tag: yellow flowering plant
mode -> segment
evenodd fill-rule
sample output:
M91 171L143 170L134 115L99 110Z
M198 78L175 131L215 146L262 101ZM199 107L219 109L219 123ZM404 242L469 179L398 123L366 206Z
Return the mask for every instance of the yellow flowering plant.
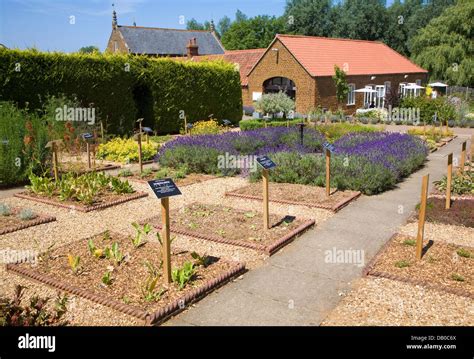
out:
M97 158L110 161L124 163L129 163L138 162L138 142L131 138L128 139L118 137L104 144L100 144L97 151ZM143 140L142 145L142 158L144 161L153 159L157 152L159 145L154 142L147 143Z

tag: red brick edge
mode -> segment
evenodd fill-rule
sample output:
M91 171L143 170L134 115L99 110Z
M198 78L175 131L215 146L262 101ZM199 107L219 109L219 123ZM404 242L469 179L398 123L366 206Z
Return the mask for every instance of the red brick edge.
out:
M122 303L97 294L90 291L55 279L30 269L21 267L16 264L7 264L6 269L27 278L32 279L55 288L84 298L142 320L148 325L158 325L171 316L183 310L189 305L227 282L232 278L245 270L244 264L238 263L229 270L215 278L206 282L202 285L157 311L150 313L140 308Z
M124 203L133 200L149 196L148 194L143 192L139 192L125 196L124 198L119 199L105 203L93 206L69 205L58 202L60 201L45 198L41 198L30 196L27 192L15 193L13 197L34 201L67 209L75 210L86 213L91 211L103 209Z
M0 235L4 235L5 234L14 232L31 227L56 221L56 218L51 216L38 215L38 218L37 218L26 223L14 226L10 226L5 228L0 229Z
M444 287L440 285L432 285L429 281L412 279L393 274L378 271L374 271L375 264L391 243L400 233L394 233L391 237L381 248L379 251L366 266L363 271L363 276L369 276L388 279L415 285L419 285L425 288L429 289L448 293L460 296L474 299L474 293L471 293L462 289L448 288Z
M269 255L273 254L282 247L293 240L299 235L315 224L315 220L307 220L295 229L290 232L270 245L265 246L254 243L250 243L243 241L235 241L209 235L202 234L180 229L174 229L171 226L170 231L173 233L187 236L199 239L211 241L219 243L243 247L263 252ZM150 223L160 217L154 217L147 221L143 221L140 223ZM154 224L154 227L161 230L162 226L158 224Z
M330 210L334 212L337 212L347 205L353 200L357 198L361 195L361 192L357 192L337 203L336 205L332 206L322 204L306 202L302 202L289 200L285 200L269 199L270 202L285 204L305 206L313 208L318 208L323 209ZM237 193L232 191L230 192L226 192L224 196L234 197L253 200L263 201L263 198L259 196L248 195Z

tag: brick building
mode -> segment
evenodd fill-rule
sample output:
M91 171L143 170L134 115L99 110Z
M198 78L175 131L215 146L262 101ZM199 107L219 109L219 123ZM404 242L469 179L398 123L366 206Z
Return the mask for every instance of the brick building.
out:
M381 42L289 35L277 35L268 48L238 51L227 51L222 55L193 57L195 61L201 61L205 59L222 58L228 61L239 64L242 84L243 105L250 106L264 93L283 91L296 100L296 112L306 113L313 108L320 107L334 110L338 108L334 83L332 78L335 64L346 72L350 92L346 101L340 105L349 114L373 102L376 107L383 107L385 95L389 88L395 88L403 93L405 85L410 83L423 84L427 82L427 72ZM369 87L375 92L369 93L359 93L354 90Z
M154 56L180 58L204 55L224 54L224 49L216 34L213 23L212 22L210 31L170 29L146 27L118 25L116 13L114 9L112 21L112 32L108 42L106 51L113 53L138 54Z

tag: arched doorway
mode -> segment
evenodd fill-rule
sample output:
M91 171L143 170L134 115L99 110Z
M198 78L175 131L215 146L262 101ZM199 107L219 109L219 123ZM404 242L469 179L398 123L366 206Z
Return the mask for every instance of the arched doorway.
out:
M265 94L270 93L274 93L283 92L287 95L294 100L296 99L296 88L295 83L291 80L285 77L274 77L266 80L263 84L263 91Z

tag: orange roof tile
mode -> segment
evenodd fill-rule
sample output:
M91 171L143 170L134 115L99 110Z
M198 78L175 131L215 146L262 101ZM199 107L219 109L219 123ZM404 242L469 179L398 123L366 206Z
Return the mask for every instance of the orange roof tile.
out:
M342 69L346 63L348 68L347 75L390 74L428 72L416 65L406 58L383 43L374 41L357 40L330 38L295 35L277 35L276 38L280 40L283 44L312 76L332 76L334 73L334 65L338 65Z

